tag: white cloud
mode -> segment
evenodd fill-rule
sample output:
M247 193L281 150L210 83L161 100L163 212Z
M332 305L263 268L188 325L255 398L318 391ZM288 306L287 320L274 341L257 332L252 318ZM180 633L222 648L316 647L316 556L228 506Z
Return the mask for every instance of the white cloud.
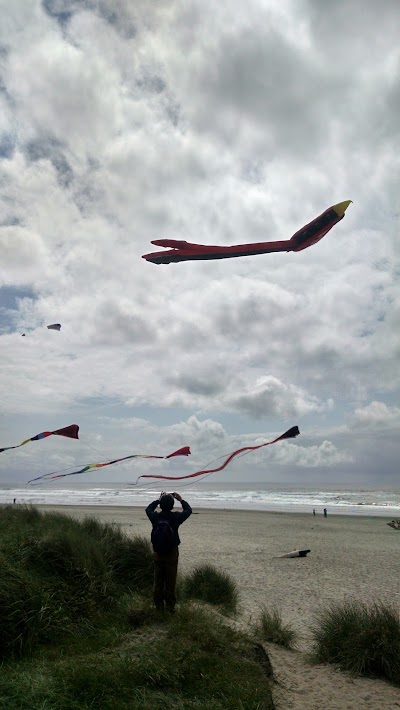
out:
M0 156L1 253L0 285L33 290L35 298L21 298L13 309L0 309L1 352L0 389L5 440L20 433L19 417L58 417L67 411L87 414L87 433L96 436L98 411L85 403L100 400L103 413L112 417L117 402L121 409L120 420L142 419L157 427L148 411L165 410L206 456L207 442L216 449L258 436L253 428L271 430L295 418L308 442L279 448L305 466L362 472L366 463L357 437L367 426L374 436L392 432L398 413L392 402L399 398L399 255L398 248L400 164L397 79L400 62L397 3L387 2L384 14L372 1L336 3L251 1L246 7L195 1L189 4L108 2L66 3L62 0L15 2L2 13ZM272 254L233 260L155 266L140 259L156 237L181 238L197 242L229 244L286 238L331 204L353 198L345 218L318 245L297 254ZM385 446L383 469L392 472L393 448ZM356 408L354 418L340 435L338 421ZM173 444L172 429L156 429L166 444ZM46 332L48 322L62 322L60 334ZM103 421L102 436L116 432ZM135 443L144 435L134 428Z
M364 407L357 408L354 413L354 418L352 422L352 428L361 429L387 429L390 427L398 427L400 423L400 408L387 406L384 402L378 401L373 401Z
M234 402L234 407L256 418L266 414L281 417L294 417L303 416L313 411L320 412L332 408L334 403L331 400L326 403L321 402L315 397L311 397L302 389L293 385L288 385L282 382L278 378L271 376L266 376L259 379L254 388L250 388L245 394L237 396Z
M275 450L271 457L272 461L307 468L337 467L340 464L352 462L354 457L347 451L338 450L336 446L330 441L324 440L321 444L308 447L286 444L285 446Z
M3 257L0 267L0 281L2 285L13 284L17 285L30 284L34 282L36 274L40 270L49 270L46 248L40 235L21 226L16 225L14 226L6 226L0 227L0 235Z

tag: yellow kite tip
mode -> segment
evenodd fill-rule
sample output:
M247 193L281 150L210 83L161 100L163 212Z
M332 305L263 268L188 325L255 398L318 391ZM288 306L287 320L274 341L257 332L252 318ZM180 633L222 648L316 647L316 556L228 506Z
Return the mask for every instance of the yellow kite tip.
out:
M349 205L352 203L352 200L345 200L347 201L340 202L333 206L333 210L336 212L339 217L343 217L344 214Z

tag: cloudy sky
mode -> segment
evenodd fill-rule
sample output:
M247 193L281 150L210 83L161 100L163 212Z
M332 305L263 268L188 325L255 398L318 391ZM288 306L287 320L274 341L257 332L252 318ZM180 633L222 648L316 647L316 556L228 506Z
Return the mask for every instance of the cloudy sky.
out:
M0 455L0 482L22 481L49 471L135 453L166 454L186 444L192 448L191 459L124 465L85 476L87 481L134 480L140 472L189 473L238 447L263 443L297 423L302 436L241 459L213 479L368 484L399 483L400 366L399 226L400 218L400 6L398 0L250 0L246 2L111 0L1 0L0 57L0 247L0 446L12 446L35 434L75 423L80 424L80 442L52 437ZM149 241L167 237L214 245L286 239L333 203L353 199L345 217L320 243L299 253L272 254L219 261L153 265L140 257L153 249ZM63 325L60 333L45 328L56 321Z

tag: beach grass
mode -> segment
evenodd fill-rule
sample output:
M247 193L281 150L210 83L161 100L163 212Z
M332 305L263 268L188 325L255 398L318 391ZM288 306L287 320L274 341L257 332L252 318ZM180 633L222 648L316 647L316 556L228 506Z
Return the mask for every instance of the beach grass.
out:
M276 607L269 608L263 605L259 619L253 625L253 631L254 635L263 641L276 644L288 649L293 649L298 639L298 635L291 625L284 623L280 610Z
M237 609L239 599L239 595L236 583L229 575L216 569L213 565L207 564L194 567L193 571L182 580L182 589L183 597L187 599L194 599L202 601L217 607L222 611L226 613L235 613Z
M95 707L104 710L155 710L169 708L187 710L272 710L274 706L269 677L254 639L232 627L216 610L189 600L180 603L174 615L159 613L152 605L152 551L146 538L127 538L118 527L87 518L80 522L61 514L41 513L32 507L0 508L0 561L3 573L0 580L0 622L2 630L0 646L2 669L0 676L0 706L12 710L84 710Z
M61 637L89 632L97 617L116 607L123 595L136 591L150 591L152 584L152 556L150 542L140 537L130 539L123 536L119 529L109 524L103 525L89 519L80 523L62 514L42 513L33 508L21 506L14 508L10 506L0 510L0 562L3 568L0 583L0 625L3 631L0 638L0 658L31 652L36 644L57 642Z
M0 703L3 707L36 710L43 708L54 710L86 710L91 707L113 710L144 710L168 708L227 710L273 710L274 707L269 680L262 665L255 657L252 640L223 622L216 614L204 609L185 605L172 617L164 615L161 623L148 626L146 634L121 634L118 643L94 653L87 649L77 655L64 653L52 658L43 654L34 660L3 665L0 681Z
M314 643L311 660L316 663L333 663L355 675L384 678L396 685L400 685L400 615L394 607L380 603L364 604L353 600L333 605L318 612L313 628Z

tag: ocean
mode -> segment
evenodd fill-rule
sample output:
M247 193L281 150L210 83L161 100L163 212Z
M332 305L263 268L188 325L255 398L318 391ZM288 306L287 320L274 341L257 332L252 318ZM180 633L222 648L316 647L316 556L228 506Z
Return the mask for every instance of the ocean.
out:
M313 509L320 515L325 507L328 514L400 517L400 488L357 488L338 486L329 487L320 485L298 486L292 484L254 483L204 483L190 484L186 489L184 484L177 488L181 495L194 507L221 509L262 510L267 511L312 513ZM73 487L60 484L50 484L11 486L0 486L0 504L11 504L15 498L18 504L46 505L103 506L125 506L146 507L148 503L157 498L160 491L160 483L141 488L125 483L75 483Z

